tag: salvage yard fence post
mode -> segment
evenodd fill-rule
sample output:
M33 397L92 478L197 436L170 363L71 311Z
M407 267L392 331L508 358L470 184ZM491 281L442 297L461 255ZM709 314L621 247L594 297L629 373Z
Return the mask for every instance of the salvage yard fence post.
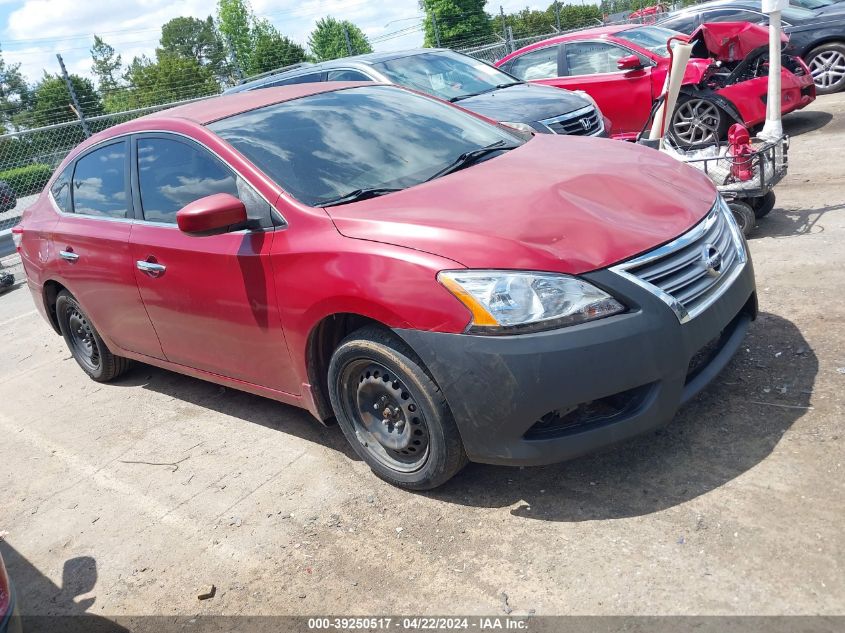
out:
M77 117L80 122L86 138L91 136L91 132L85 117L84 112L79 102L73 85L69 77L61 54L57 53L56 55L61 69L62 76L70 96L72 104L72 108Z

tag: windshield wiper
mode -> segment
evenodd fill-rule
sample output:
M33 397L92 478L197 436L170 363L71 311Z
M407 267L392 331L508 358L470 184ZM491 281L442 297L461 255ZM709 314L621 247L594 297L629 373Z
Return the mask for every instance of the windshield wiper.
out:
M400 188L387 188L382 187L378 188L365 188L357 189L338 197L319 203L320 207L329 207L378 197L384 195L403 190Z
M426 183L472 165L490 154L501 151L506 151L514 149L521 145L515 144L508 144L503 139L490 145L463 153L459 156L451 163L425 180Z
M525 82L519 81L515 81L511 82L503 83L478 92L465 94L466 95L458 95L448 100L453 103L464 99L484 94L497 90L509 87L523 84Z

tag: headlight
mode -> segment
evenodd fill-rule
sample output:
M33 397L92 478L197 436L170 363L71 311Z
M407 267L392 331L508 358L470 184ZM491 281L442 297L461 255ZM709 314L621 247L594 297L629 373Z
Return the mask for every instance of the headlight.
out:
M537 132L533 127L528 124L519 122L500 122L501 124L515 129L520 131L527 132L532 134Z
M567 275L550 273L497 270L479 271L460 270L439 272L437 279L473 313L469 332L488 334L501 334L549 329L576 324L605 317L624 311L625 307L605 292L582 280Z

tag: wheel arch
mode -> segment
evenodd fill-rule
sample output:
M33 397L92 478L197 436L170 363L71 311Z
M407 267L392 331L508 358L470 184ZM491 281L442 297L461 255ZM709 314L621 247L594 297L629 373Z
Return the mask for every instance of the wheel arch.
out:
M390 330L389 326L375 318L352 312L338 312L323 317L312 327L307 337L305 353L307 374L318 419L326 424L334 415L328 396L328 367L332 356L342 340L351 333L365 326L370 325Z
M806 46L800 55L800 57L806 61L806 57L816 49L824 45L831 44L840 44L845 46L845 37L840 33L831 33L811 42L811 43Z
M57 281L50 279L43 284L42 291L42 299L44 303L45 313L52 328L57 334L61 335L61 332L58 321L58 316L56 312L56 302L58 294L62 291L67 289L64 285Z

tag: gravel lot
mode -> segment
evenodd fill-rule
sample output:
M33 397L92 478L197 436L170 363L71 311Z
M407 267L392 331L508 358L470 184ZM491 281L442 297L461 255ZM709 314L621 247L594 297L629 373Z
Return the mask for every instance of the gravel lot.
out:
M338 429L321 427L301 410L139 364L115 385L97 385L78 369L64 345L36 313L25 286L0 297L0 337L4 341L0 375L0 484L5 492L0 515L1 550L16 583L23 613L162 614L504 614L681 614L845 614L845 547L843 543L843 397L845 374L845 94L824 98L784 122L793 139L789 177L778 187L778 205L751 239L762 312L739 355L716 383L681 412L668 428L600 454L552 467L521 469L472 465L443 489L429 494L410 494L381 483L351 452ZM214 583L218 591L211 600L198 601L197 589Z

